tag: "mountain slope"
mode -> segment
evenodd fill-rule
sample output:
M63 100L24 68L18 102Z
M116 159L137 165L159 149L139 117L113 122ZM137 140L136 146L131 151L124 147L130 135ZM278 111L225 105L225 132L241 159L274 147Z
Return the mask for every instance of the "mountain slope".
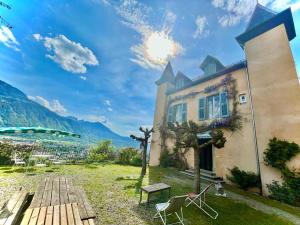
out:
M112 140L114 145L119 146L136 146L136 143L131 140L130 138L121 136L115 133L101 123L99 122L90 122L77 119L73 117L63 117L53 112L41 105L27 98L25 94L19 90L0 80L0 127L21 126L26 126L33 127L37 126L62 130L80 134L84 142L95 142L101 140L108 139Z

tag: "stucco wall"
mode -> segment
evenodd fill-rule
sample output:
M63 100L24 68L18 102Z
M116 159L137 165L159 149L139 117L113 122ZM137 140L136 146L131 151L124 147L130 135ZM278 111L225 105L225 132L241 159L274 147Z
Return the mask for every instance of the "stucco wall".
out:
M271 137L276 137L292 141L300 144L300 90L294 62L284 25L281 25L247 42L245 46L245 50L247 59L254 106L256 124L258 145L260 158L261 174L264 193L267 193L266 184L270 183L274 180L280 180L280 173L276 170L266 166L263 161L264 152ZM299 155L288 164L299 169L300 159Z
M159 164L161 149L161 141L159 129L162 123L166 113L167 104L167 100L166 91L173 86L173 85L167 82L157 86L156 109L155 107L155 110L153 126L154 132L152 136L149 165L152 166L158 166Z
M227 140L224 149L219 149L213 148L213 158L214 168L217 175L223 177L226 181L226 177L229 173L228 169L237 166L241 169L257 173L255 148L254 147L252 124L247 82L245 68L231 73L232 77L237 80L237 86L238 94L246 94L247 98L247 103L238 105L238 109L241 113L243 118L243 129L234 133L227 131L224 133ZM175 93L168 97L173 98L176 96L182 96L194 92L200 92L197 95L184 100L179 100L172 103L172 105L178 104L183 102L187 103L187 120L191 120L200 123L198 116L198 102L200 97L205 95L202 91L208 86L220 83L221 81L226 75L210 80L206 82ZM186 156L188 160L189 167L193 169L194 164L193 157L193 151L189 151ZM213 92L208 94L213 96ZM230 107L232 110L232 105Z

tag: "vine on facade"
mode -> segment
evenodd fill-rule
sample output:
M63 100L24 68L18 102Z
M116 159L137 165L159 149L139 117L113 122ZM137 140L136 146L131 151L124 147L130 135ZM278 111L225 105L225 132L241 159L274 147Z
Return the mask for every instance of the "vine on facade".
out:
M207 122L203 122L197 127L197 133L210 132L217 129L223 129L228 130L233 132L238 130L242 128L242 117L240 113L237 108L238 104L238 94L236 80L232 78L231 74L229 74L217 84L206 87L203 91L199 92L193 92L189 94L185 95L177 96L169 100L168 106L172 103L178 100L183 100L188 98L193 97L201 93L206 94L214 93L220 91L222 91L227 93L228 100L232 105L229 116L225 118L214 119L213 121ZM181 139L185 136L186 129L189 125L190 121L182 124L173 124L167 123L167 122L165 117L163 123L159 128L161 139L161 145L163 151L169 151L166 142L167 138L176 139L174 148L173 148L175 156L174 158L178 161L178 169L187 169L187 161L185 156L190 148L184 146Z

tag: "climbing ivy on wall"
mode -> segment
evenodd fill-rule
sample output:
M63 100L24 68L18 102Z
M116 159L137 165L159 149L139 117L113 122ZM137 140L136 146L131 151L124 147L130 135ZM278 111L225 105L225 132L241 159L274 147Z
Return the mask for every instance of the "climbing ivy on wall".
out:
M229 116L225 118L219 118L209 122L201 122L198 132L204 132L219 129L229 130L233 132L238 130L242 128L242 117L240 113L237 108L238 104L238 96L237 85L236 80L232 78L231 74L229 74L217 84L211 85L207 87L202 91L189 93L189 94L177 96L169 99L168 104L168 108L171 103L179 100L183 100L189 98L194 97L202 93L207 94L220 91L227 92L228 100L232 105L231 111ZM176 163L180 169L186 169L187 165L187 161L184 155L188 152L189 148L185 147L181 143L180 139L185 131L181 127L188 127L188 122L181 124L181 126L174 126L174 124L168 124L165 117L164 120L159 129L161 141L162 152L167 151L168 153L168 147L165 141L169 138L175 138L175 145L173 149L175 155L174 159L175 159L180 163ZM176 131L176 127L178 128Z
M289 161L300 152L300 148L298 144L275 138L274 138L269 141L268 147L264 153L265 157L264 158L265 164L272 167L280 170L283 178L283 183L279 185L279 182L275 181L267 185L267 187L271 193L270 197L280 201L295 205L300 205L300 175L297 171L292 171L287 167L286 163Z

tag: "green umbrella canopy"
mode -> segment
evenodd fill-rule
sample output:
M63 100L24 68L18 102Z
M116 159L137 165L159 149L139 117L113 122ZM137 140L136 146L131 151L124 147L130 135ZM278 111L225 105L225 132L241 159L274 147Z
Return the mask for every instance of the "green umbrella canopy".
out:
M58 135L75 137L79 138L81 137L80 135L64 131L53 129L38 127L0 127L0 135L7 134L33 134L37 133L48 134Z

